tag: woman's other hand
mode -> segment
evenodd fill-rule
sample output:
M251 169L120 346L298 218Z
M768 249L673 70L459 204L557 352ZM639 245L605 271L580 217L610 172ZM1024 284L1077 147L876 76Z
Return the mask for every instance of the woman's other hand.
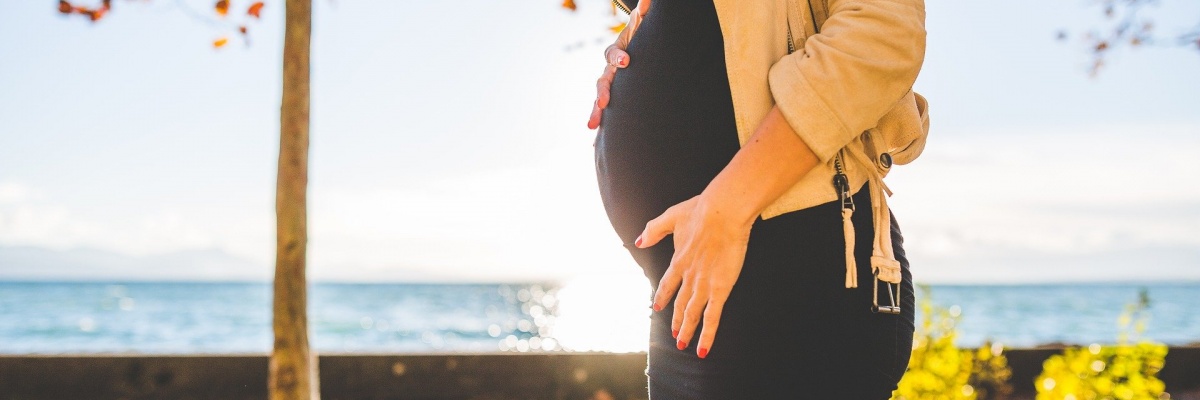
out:
M669 234L673 234L675 253L655 293L653 307L657 311L662 310L677 293L672 322L672 331L677 340L677 347L682 351L690 343L702 316L703 323L696 352L700 358L705 358L711 349L718 327L723 307L742 270L753 220L736 218L729 212L716 207L702 194L671 207L658 217L648 222L645 229L635 242L635 246L642 248L653 246Z
M607 64L601 76L597 81L597 97L594 103L587 125L589 129L595 129L599 126L603 109L607 107L610 97L610 86L618 68L625 68L631 60L625 50L629 42L640 24L641 19L645 16L649 9L652 0L643 0L638 3L637 7L630 12L629 21L619 35L616 41L605 49L604 53Z

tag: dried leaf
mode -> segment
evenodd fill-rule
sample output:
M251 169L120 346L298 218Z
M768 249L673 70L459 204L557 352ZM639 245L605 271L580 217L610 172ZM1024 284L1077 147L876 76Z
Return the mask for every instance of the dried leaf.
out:
M228 43L228 38L224 37L215 40L213 43L214 48L220 48L224 46Z
M1096 44L1095 49L1096 52L1101 52L1108 49L1109 45L1107 41L1101 41Z
M58 4L58 11L63 14L70 14L75 9L68 1L64 0L60 0Z
M618 34L626 27L626 23L622 22L612 26L609 29L614 33L618 33Z
M240 33L240 34L245 35L247 34L247 27L244 25L240 25L238 29Z
M574 0L564 0L562 4L562 7L568 9L572 11L576 11L578 9Z
M106 11L105 9L90 9L86 8L76 7L76 12L88 17L89 20L93 22L97 21L103 17Z
M261 9L263 8L264 4L261 0L252 4L247 10L247 14L252 16L256 18L261 18L260 15Z
M229 6L229 0L218 0L215 5L215 10L219 16L224 16L228 14Z

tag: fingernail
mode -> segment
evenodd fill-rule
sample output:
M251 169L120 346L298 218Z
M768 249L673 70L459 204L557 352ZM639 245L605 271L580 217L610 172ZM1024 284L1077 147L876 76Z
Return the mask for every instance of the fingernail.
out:
M702 347L698 349L698 354L699 358L703 359L704 357L705 359L708 354L708 349Z
M673 328L672 333L673 338L677 338L678 336L679 331L678 329L674 329Z
M681 340L677 340L677 347L679 350L683 350L687 348L687 343L686 343Z
M662 310L662 306L661 306L656 303L652 305L652 307L654 311L656 311L657 312Z
M617 59L617 64L620 66L624 66L625 64L625 57L623 56L618 56Z
M635 247L639 247L640 249L643 240L641 236L639 236L635 241Z

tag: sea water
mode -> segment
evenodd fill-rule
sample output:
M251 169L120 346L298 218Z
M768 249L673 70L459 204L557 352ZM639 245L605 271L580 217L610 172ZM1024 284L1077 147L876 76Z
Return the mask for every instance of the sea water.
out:
M318 351L329 353L496 352L505 351L641 351L647 346L649 286L598 280L586 280L567 284L314 284L309 291L311 340ZM267 283L49 282L0 282L0 354L122 353L180 354L185 353L265 353L271 348L271 284ZM1032 346L1049 343L1091 344L1117 341L1118 319L1125 306L1136 302L1141 289L1149 293L1148 322L1142 337L1174 345L1200 342L1200 283L934 286L918 295L959 314L958 345L975 346L988 339L1009 346Z

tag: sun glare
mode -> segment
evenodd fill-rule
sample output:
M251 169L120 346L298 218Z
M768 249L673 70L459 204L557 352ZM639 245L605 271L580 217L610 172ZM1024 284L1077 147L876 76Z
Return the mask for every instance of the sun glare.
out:
M558 292L558 316L554 329L554 336L565 350L575 351L630 352L646 351L648 347L650 304L650 288L643 276L632 272L628 274L583 277L567 282Z

